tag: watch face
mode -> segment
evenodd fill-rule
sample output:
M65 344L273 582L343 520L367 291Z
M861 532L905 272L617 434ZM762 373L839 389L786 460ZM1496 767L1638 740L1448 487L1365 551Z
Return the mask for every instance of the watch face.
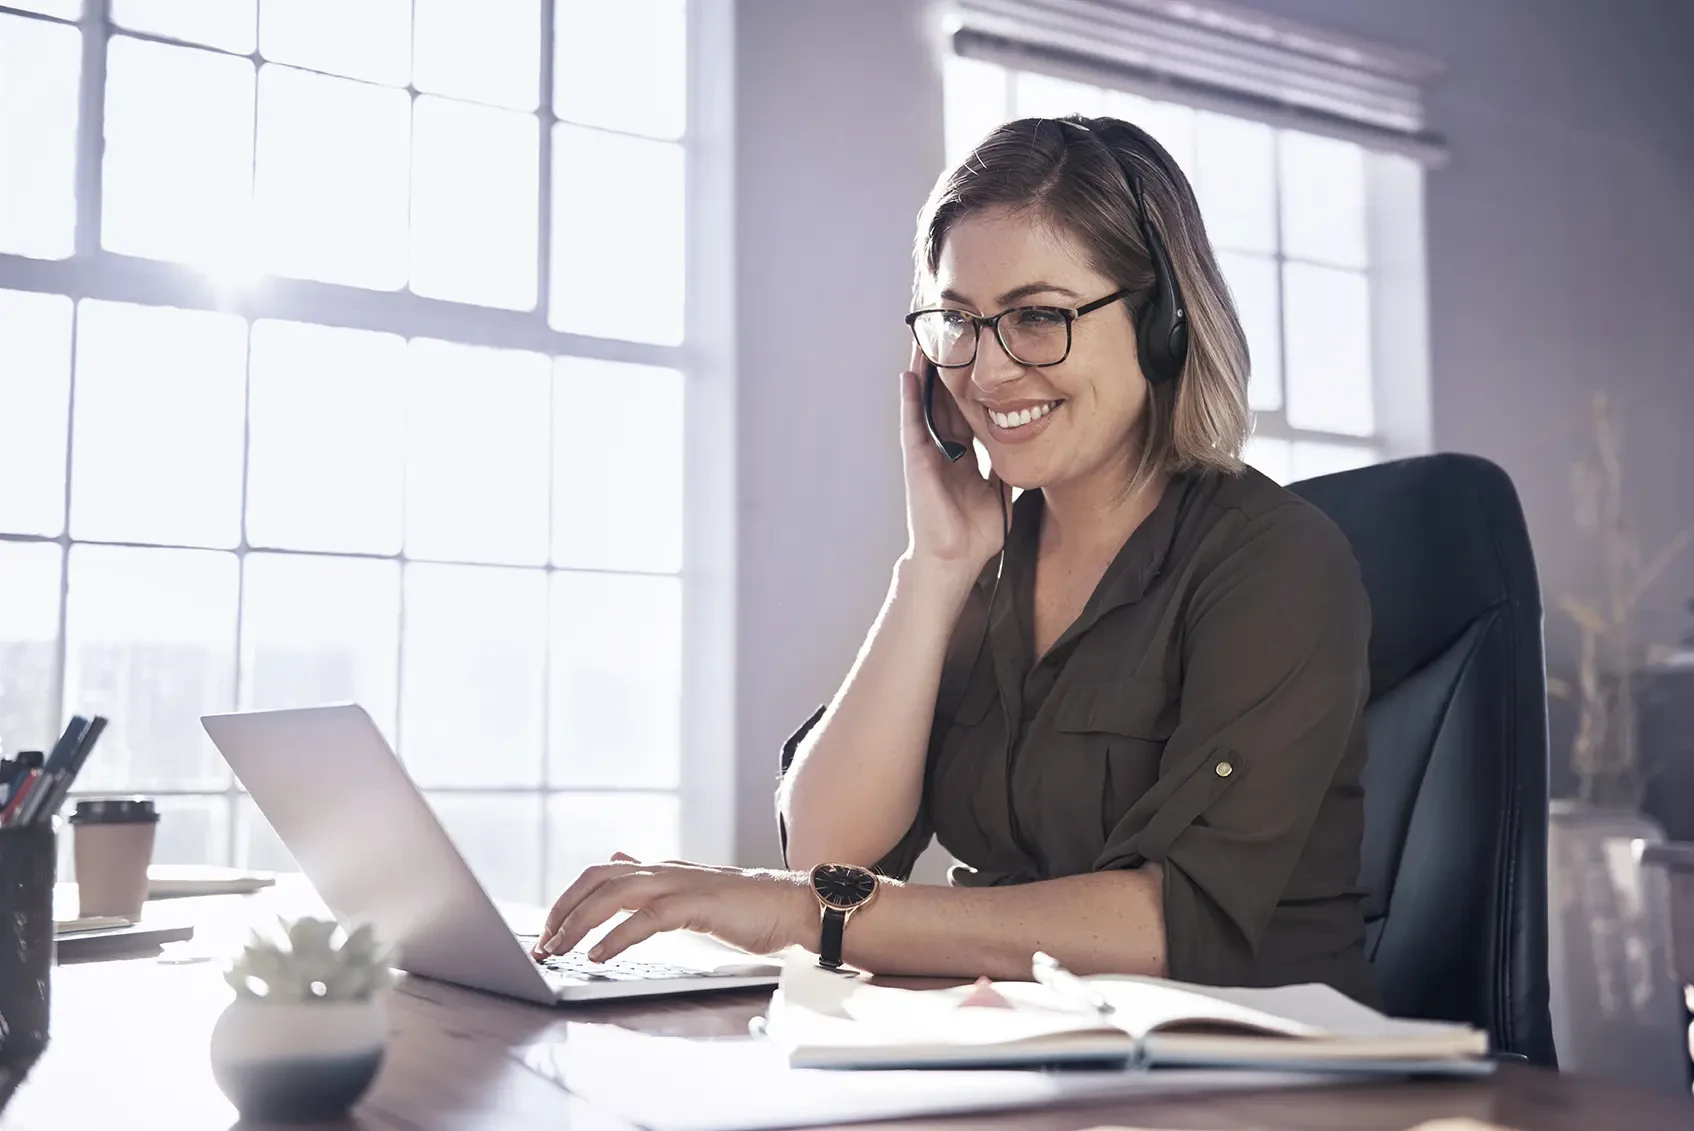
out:
M852 865L824 864L817 867L811 872L811 882L820 900L827 906L842 910L851 910L869 900L876 890L876 878L869 870Z

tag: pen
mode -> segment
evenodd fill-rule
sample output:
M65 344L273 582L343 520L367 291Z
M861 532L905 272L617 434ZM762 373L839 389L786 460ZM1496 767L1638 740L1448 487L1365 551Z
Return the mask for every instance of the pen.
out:
M1102 1016L1109 1016L1115 1012L1115 1008L1099 991L1061 965L1055 958L1044 952L1038 951L1033 954L1033 974L1036 981L1052 990L1066 1001L1081 1005Z
M11 793L4 810L0 810L0 826L10 827L15 823L15 819L26 803L40 781L43 771L31 768Z
M60 808L93 747L107 724L105 717L95 715L82 730L64 763L41 793L41 797L29 806L23 819L27 823L34 823L45 814L47 820Z
M45 798L46 791L41 786L52 784L69 761L87 726L87 720L78 715L72 717L44 763L37 763L41 770L35 777L14 787L8 797L6 814L15 819L11 823L26 824L31 821L37 808ZM26 784L30 786L30 796L26 797L21 787Z

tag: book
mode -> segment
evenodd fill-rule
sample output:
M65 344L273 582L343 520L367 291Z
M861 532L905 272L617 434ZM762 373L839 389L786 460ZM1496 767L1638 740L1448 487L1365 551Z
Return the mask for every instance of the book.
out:
M91 916L55 920L54 929L56 937L122 928L132 926L134 921L126 917L110 916Z
M793 1068L981 1068L1110 1062L1137 1067L1196 1067L1335 1072L1483 1074L1491 1070L1487 1033L1464 1025L1387 1017L1325 985L1306 984L1268 988L1230 988L1192 985L1165 979L1124 975L1069 977L1075 989L1038 982L997 982L934 990L901 989L821 969L803 957L788 959L762 1028Z
M251 872L233 868L198 865L155 865L148 868L148 898L153 899L222 894L249 894L276 884L275 874L267 872Z

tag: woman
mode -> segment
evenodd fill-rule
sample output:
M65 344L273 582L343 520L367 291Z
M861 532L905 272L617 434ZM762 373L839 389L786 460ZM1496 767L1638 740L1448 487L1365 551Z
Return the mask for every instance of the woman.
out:
M590 952L602 960L658 930L689 927L763 953L796 943L872 972L1028 979L1032 952L1044 949L1077 972L1136 972L1212 984L1326 983L1373 1002L1357 880L1360 858L1368 606L1348 544L1325 516L1240 462L1246 423L1246 345L1186 179L1154 141L1122 121L1027 119L1002 126L939 182L920 219L912 368L900 377L909 538L881 613L842 688L786 745L777 804L789 873L641 864L623 856L586 872L554 906L542 950L565 951L621 909L634 911ZM932 835L960 862L946 888L902 883ZM993 477L942 453L938 442L977 439L988 449ZM933 364L947 393L935 397L935 437L926 427L923 375ZM1023 489L1004 528L1004 487Z

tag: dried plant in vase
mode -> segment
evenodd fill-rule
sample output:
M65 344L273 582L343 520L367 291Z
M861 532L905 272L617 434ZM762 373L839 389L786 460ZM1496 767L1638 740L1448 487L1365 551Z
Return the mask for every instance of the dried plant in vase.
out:
M378 1072L387 1040L382 992L391 984L390 957L367 926L345 933L334 920L306 918L280 924L274 933L256 932L224 975L236 994L213 1030L211 1054L215 1079L246 1120L265 1122L321 1121L339 1118L364 1092Z
M1603 391L1593 398L1594 446L1573 468L1577 525L1593 537L1600 555L1601 593L1596 597L1561 596L1556 604L1574 621L1581 639L1574 691L1565 681L1549 680L1549 689L1556 695L1577 697L1578 728L1571 748L1571 764L1578 781L1580 800L1594 806L1639 809L1646 785L1647 769L1639 744L1635 675L1662 650L1646 642L1637 623L1642 599L1666 569L1694 538L1694 525L1684 530L1646 561L1626 520L1621 465L1622 437L1609 399Z

